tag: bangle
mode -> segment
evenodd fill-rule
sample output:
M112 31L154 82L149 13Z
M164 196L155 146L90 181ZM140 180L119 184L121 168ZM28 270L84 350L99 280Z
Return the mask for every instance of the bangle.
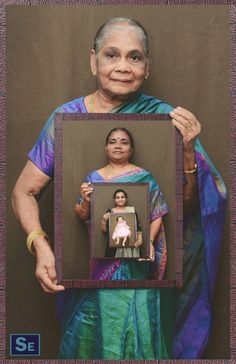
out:
M192 174L196 172L197 170L197 163L195 163L194 166L195 167L191 170L184 170L184 173L188 174Z
M107 223L108 222L104 219L102 219L101 224L102 224L106 225Z
M36 256L35 252L33 251L32 246L34 239L35 239L40 236L44 236L49 242L49 239L46 233L42 230L35 230L31 232L28 236L26 242L28 250L32 255Z
M80 204L79 204L81 208L82 211L87 213L88 211L88 209L84 209L82 206L82 204L84 201L85 200L81 200Z
M154 243L154 239L150 239L150 244L153 244Z

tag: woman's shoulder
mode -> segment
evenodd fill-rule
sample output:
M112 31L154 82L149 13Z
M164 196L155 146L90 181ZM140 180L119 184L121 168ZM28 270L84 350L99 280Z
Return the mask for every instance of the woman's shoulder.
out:
M84 100L85 98L86 97L82 96L78 98L70 101L61 105L59 108L60 112L73 113L77 113L75 112L82 113L86 113L87 111Z
M146 175L147 174L151 174L149 170L134 164L134 166L133 171L136 172L142 173Z
M102 174L99 173L99 170L94 170L92 171L86 176L85 181L87 182L91 182L91 183L95 182L99 182L104 181L104 179L102 175Z
M99 175L104 179L105 179L106 175L106 167L102 167L100 168L95 171L94 172Z
M168 114L173 110L173 106L166 102L162 100L157 98L154 96L146 95L142 93L140 95L140 102L142 102L146 103L152 108L152 112L157 113L164 114Z

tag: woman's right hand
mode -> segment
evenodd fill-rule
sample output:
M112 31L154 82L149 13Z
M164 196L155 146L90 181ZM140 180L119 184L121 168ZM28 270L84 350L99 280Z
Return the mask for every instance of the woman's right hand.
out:
M80 189L80 193L83 199L84 200L89 203L91 202L91 195L93 191L93 187L90 182L88 183L84 183L82 184Z
M43 237L38 237L40 238L35 239L33 245L36 255L36 259L37 259L35 275L41 286L45 292L50 293L56 293L65 289L65 287L61 285L57 285L57 275L55 265L55 258L52 250L47 240Z
M103 219L106 221L108 221L110 216L110 212L108 212L103 215Z

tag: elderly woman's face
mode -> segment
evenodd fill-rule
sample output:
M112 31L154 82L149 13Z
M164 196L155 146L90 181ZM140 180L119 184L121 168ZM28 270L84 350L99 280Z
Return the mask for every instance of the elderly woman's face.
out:
M129 137L124 131L120 130L111 133L110 138L109 136L108 142L105 148L107 156L111 162L119 164L126 163L129 161L133 151Z
M135 31L124 25L124 28L120 30L116 29L110 31L109 36L103 41L100 49L96 55L92 51L91 58L91 66L93 73L97 75L100 90L101 90L110 97L119 96L128 96L139 89L148 73L148 64L143 51L142 43Z

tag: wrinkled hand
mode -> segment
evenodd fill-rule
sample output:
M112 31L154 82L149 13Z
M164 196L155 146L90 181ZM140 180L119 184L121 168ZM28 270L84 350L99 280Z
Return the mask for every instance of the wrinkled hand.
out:
M55 293L61 291L65 289L63 285L57 285L57 275L55 267L55 258L51 248L48 242L41 240L40 242L34 243L34 247L36 252L36 259L37 259L35 275L41 286L45 292L50 293Z
M108 212L103 215L103 219L106 221L108 221L110 216L110 212Z
M201 125L197 118L189 111L181 107L178 107L169 113L172 119L172 123L180 132L183 138L184 151L186 152L191 151L194 149L195 141L198 136L200 133L201 129Z
M91 201L91 195L93 191L93 185L92 187L91 183L84 183L81 185L80 192L80 193L82 197L86 202L90 203Z

